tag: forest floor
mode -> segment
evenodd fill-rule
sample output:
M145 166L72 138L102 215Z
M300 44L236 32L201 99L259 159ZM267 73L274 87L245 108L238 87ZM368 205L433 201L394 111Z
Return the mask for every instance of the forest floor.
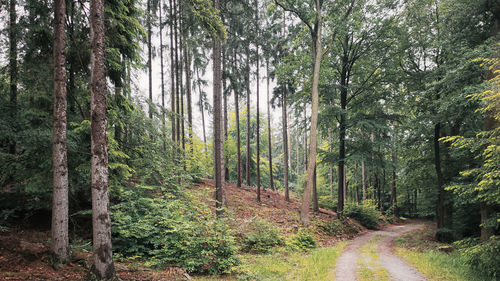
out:
M72 258L70 264L55 270L51 265L49 254L50 230L46 227L35 227L11 227L6 231L0 233L0 280L82 280L85 276L91 263L91 252L84 250L90 245L78 245L72 242ZM245 234L245 228L255 219L263 219L277 226L282 234L286 236L296 232L301 226L299 216L300 200L292 197L290 202L286 202L282 194L273 190L263 189L261 194L262 202L257 202L255 188L246 186L238 189L235 184L227 183L227 190L228 214L235 219L233 227L238 227L237 232ZM311 212L311 228L318 242L319 246L323 248L334 245L339 241L348 239L367 231L355 221L348 219L340 223L340 228L335 231L329 230L329 225L336 217L336 212L320 208L320 212ZM124 280L185 280L190 278L181 268L169 268L162 270L155 270L144 267L141 263L115 262L118 277ZM207 195L207 204L214 204L210 199L213 194L213 181L206 180L202 183L188 187L194 192ZM82 240L77 237L73 237L73 241ZM50 221L50 217L44 219Z

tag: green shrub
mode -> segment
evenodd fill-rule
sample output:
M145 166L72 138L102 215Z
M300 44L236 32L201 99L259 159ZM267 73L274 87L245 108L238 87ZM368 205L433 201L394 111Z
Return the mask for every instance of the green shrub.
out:
M456 233L453 229L445 228L440 228L435 230L435 239L438 241L446 243L451 243L456 240Z
M500 277L500 236L493 236L487 241L480 243L478 240L469 238L455 242L453 246L458 249L458 252L464 261L464 263L485 273L496 278Z
M334 200L331 195L323 195L318 197L318 205L322 208L328 209L331 210L336 211L337 207L337 200Z
M217 220L208 207L191 196L176 198L172 196L161 198L154 198L149 196L146 187L122 192L122 202L112 206L112 228L114 248L117 253L123 257L137 257L148 260L149 265L174 265L182 267L189 272L217 274L228 272L238 261L235 255L234 239L224 221Z
M246 251L256 253L269 253L272 248L279 245L283 244L283 239L280 234L278 229L274 226L267 222L263 220L254 220L249 226L254 230L244 235L243 242L244 247L242 248Z
M305 251L316 248L317 244L315 239L311 233L307 230L303 229L300 229L297 234L290 236L286 241L286 245L289 250L294 251Z
M378 225L378 221L382 214L377 210L375 205L367 203L364 204L347 204L344 209L343 214L344 215L351 218L356 220L363 226L370 229L375 229Z

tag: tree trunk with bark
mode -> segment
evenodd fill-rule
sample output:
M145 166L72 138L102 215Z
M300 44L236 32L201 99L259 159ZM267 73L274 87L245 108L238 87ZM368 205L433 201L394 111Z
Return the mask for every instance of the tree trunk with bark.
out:
M290 201L289 188L289 183L288 181L289 173L288 166L289 168L288 155L288 145L287 141L286 141L288 137L287 134L287 117L286 102L287 90L286 86L283 86L282 101L282 114L283 146L284 155L283 159L284 163L284 180L285 196L285 200L289 202Z
M233 87L234 95L235 112L236 118L237 148L237 187L241 187L242 181L242 171L241 150L241 146L240 127L239 106L239 94L236 87ZM236 64L237 60L236 52L237 51L233 50L233 68L235 72L237 68Z
M300 215L301 221L304 225L308 226L310 221L309 216L309 209L311 192L314 174L314 170L316 161L317 137L317 126L319 106L319 75L323 52L321 42L322 22L323 20L321 12L321 5L322 1L318 0L315 0L316 20L315 18L314 30L312 31L314 62L312 82L312 102L311 123L310 134L309 157L307 172L307 183L304 191Z
M165 125L166 121L165 114L165 88L164 73L163 50L163 35L162 12L162 1L160 0L158 2L159 8L159 12L160 42L160 61L161 83L161 97L162 111L161 109L162 115L162 142L163 146L162 147L163 151L166 151L166 138Z
M214 117L213 116L214 123L213 128L214 126L214 171L215 187L216 213L218 217L222 216L224 212L223 208L226 204L226 198L224 182L224 162L223 164L224 157L221 114L222 112L222 95L221 82L222 78L221 67L221 39L214 35L213 42L213 87ZM214 7L217 11L220 9L219 0L214 0Z
M169 28L170 32L170 63L171 85L171 106L170 110L171 116L171 130L172 134L171 137L174 144L176 140L176 116L175 111L176 113L175 106L176 103L175 98L175 91L176 87L175 78L175 72L174 49L174 37L173 24L171 23ZM169 13L170 19L173 19L173 1L169 0ZM203 113L202 116L203 118Z
M102 279L106 280L114 278L115 272L112 254L111 231L111 222L109 209L108 176L108 142L106 132L107 127L106 112L106 74L104 16L104 0L91 0L90 5L90 28L91 50L91 178L92 200L93 247L93 268L90 272L100 280Z
M65 50L66 46L65 25L65 21L66 5L65 0L56 0L54 4L54 79L53 116L54 120L53 127L53 145L52 156L53 178L52 220L51 229L52 244L51 249L58 263L65 264L69 262L68 214L68 178L67 155L67 119L66 76L66 59Z
M152 85L152 31L152 27L151 6L151 1L153 0L147 0L147 34L148 62L147 61L148 68L148 79L149 101L149 117L153 119L153 97L152 90L153 92Z
M250 135L251 132L250 127L251 122L250 107L250 52L249 47L248 45L246 50L247 84L247 94L246 98L247 104L247 118L246 122L247 126L246 139L246 185L248 186L250 185L251 177L251 171L250 162L251 158Z
M267 84L266 82L267 90L267 115L268 137L268 149L269 167L270 187L273 191L274 189L273 173L272 154L272 138L270 116L270 102L269 98L270 90L269 69L269 62L270 61L266 60L266 78Z
M18 90L17 86L18 76L18 65L17 61L18 53L17 39L18 33L17 23L16 0L9 0L9 29L8 33L9 39L9 64L10 86L10 114L13 123L17 115L17 100ZM9 154L16 154L16 142L14 137L9 142Z
M441 168L440 146L439 140L441 133L441 124L437 123L434 127L434 137L433 141L434 145L434 159L435 169L437 177L438 198L437 217L437 228L441 228L444 227L445 217L445 209L444 198L445 194L444 187L444 180Z

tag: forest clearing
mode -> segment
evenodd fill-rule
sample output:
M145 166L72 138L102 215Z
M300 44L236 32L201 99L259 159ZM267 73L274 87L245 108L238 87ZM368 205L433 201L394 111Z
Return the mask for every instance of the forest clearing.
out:
M500 272L500 0L47 0L0 0L0 280L395 280L499 280Z

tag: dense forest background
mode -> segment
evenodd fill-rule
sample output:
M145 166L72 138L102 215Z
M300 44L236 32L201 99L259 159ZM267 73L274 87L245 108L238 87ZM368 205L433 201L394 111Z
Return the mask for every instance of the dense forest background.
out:
M285 199L302 198L300 220L306 227L310 223L309 212L324 208L337 212L339 219L361 208L375 209L386 217L427 218L437 221L436 239L448 242L471 237L494 241L500 225L500 123L499 59L500 2L493 0L367 0L311 1L279 0L271 1L143 0L104 1L103 30L91 28L94 1L1 0L0 17L3 23L0 38L0 231L6 231L14 225L50 225L56 179L54 154L65 152L66 182L68 212L65 216L72 241L92 228L91 159L95 155L91 145L95 109L91 104L96 55L92 39L104 36L106 134L107 167L109 172L109 205L102 209L111 215L110 227L115 257L145 257L152 265L176 264L192 272L224 273L236 263L234 237L228 226L224 181L255 187L255 200L261 201L261 189L270 189L285 193ZM189 189L207 178L214 180L215 195L196 196ZM58 114L64 114L64 145L55 149ZM58 85L64 87L64 109L57 105ZM216 213L203 202L215 200ZM53 16L63 1L62 18ZM66 76L57 81L57 68ZM65 45L57 45L62 35ZM139 92L147 85L148 93Z

